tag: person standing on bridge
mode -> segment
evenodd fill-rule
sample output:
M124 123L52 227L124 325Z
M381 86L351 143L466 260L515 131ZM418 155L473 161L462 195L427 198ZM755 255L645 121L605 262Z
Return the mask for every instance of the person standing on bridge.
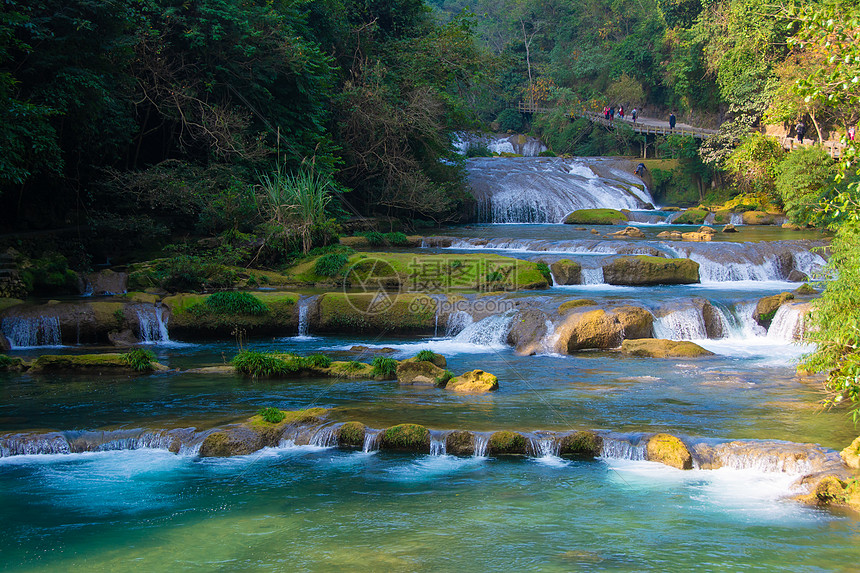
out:
M796 136L800 144L803 145L803 142L806 129L806 125L801 118L796 125L795 130L796 128Z
M611 106L609 112L609 119L611 123L614 119L615 114L615 110L614 106Z
M635 108L634 108L631 113L632 122L635 124L636 124L636 122L638 114L638 110Z
M672 111L669 116L669 123L670 129L672 132L675 128L676 124L676 118L675 113L676 112Z
M618 110L619 116L623 121L625 113L623 104L619 106L619 112Z

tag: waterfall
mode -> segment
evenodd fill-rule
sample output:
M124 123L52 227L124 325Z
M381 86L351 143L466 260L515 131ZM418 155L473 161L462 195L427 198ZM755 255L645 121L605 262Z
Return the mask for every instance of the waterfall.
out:
M467 311L459 310L447 316L446 329L445 336L450 338L457 335L475 322L472 317Z
M366 428L362 448L362 452L367 453L377 452L379 449L382 431L376 429Z
M572 211L591 208L640 209L653 200L648 192L640 189L641 181L627 171L626 162L604 158L578 158L574 159L550 158L477 158L466 162L470 185L477 202L478 221L497 223L559 223Z
M71 452L69 443L64 435L57 433L33 435L20 434L0 437L0 457L7 457L19 455L52 454L67 454Z
M13 349L43 346L61 346L62 341L59 317L7 317L2 320L2 331Z
M556 326L549 318L545 322L546 332L540 341L542 353L547 354L558 354L558 343L561 333L556 331Z
M446 435L440 432L431 432L430 455L435 456L442 456L446 455Z
M638 461L642 461L646 460L646 442L637 438L618 436L604 436L602 448L600 457L608 459L618 459ZM635 443L630 439L636 439Z
M459 343L463 343L492 348L503 348L507 346L507 337L510 323L513 317L513 313L508 313L501 315L492 315L485 318L476 323L470 324L454 337L453 341Z
M805 317L805 313L802 308L798 308L798 305L782 304L777 311L767 332L767 338L771 339L791 341L799 340L803 339Z
M717 468L723 467L740 470L752 470L760 472L802 475L827 471L839 471L845 468L837 452L816 445L774 441L750 441L731 441L714 445L698 444L693 445L694 457L699 458L704 467Z
M308 321L309 311L312 301L317 297L308 297L302 298L300 297L298 304L298 327L297 336L300 338L304 338L309 336L309 325Z
M743 223L743 218L741 213L730 213L730 217L729 224L733 225L734 226L742 225Z
M729 242L707 243L675 243L664 247L678 257L687 257L699 263L699 275L702 283L720 283L732 281L786 281L794 270L810 276L821 271L826 261L821 256L810 251L823 243L816 241L802 241L763 241L755 243L737 243Z
M337 433L338 427L337 425L330 425L319 428L309 440L309 445L328 448L337 446L338 442L338 437Z
M163 313L163 307L159 305L150 307L148 306L136 309L139 327L139 338L144 343L149 343L170 342L166 320Z
M477 458L486 458L490 436L489 434L485 434L474 432L474 452L473 456Z
M733 311L728 315L730 338L749 339L766 335L766 330L755 321L754 317L754 313L757 303L755 302L736 303Z
M553 435L537 435L528 437L528 451L531 456L537 458L559 458L560 447L561 443L557 436Z
M583 285L595 285L604 284L603 267L591 268L582 268L581 270L581 280Z
M697 307L692 306L673 311L656 318L653 324L654 333L656 338L675 340L700 340L708 338L706 326L701 312Z
M190 428L183 429L163 430L127 429L104 431L77 431L55 432L43 434L15 434L0 436L0 457L23 455L67 454L87 452L98 452L124 450L155 449L167 450L195 456L204 436Z

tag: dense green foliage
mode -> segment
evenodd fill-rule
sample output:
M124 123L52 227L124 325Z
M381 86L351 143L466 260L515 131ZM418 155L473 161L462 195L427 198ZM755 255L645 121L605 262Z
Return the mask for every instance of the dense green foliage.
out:
M121 355L122 361L132 369L139 372L146 372L154 369L153 363L156 357L152 351L145 349L135 349Z
M372 360L371 365L373 368L372 372L374 376L383 376L387 377L395 375L398 363L395 359L384 357L376 357Z
M286 415L284 412L277 408L273 407L264 407L259 410L257 414L266 422L274 424L278 424L285 419Z
M418 352L414 358L418 361L433 361L436 355L432 350L425 349Z
M328 253L318 258L314 265L314 273L319 276L332 277L338 276L342 269L349 259L349 255L344 253Z
M322 354L315 354L305 357L289 354L265 353L245 350L238 353L232 360L232 364L239 372L256 378L261 377L288 377L309 369L319 368L324 369L332 365L332 359Z
M250 293L242 291L225 291L215 293L207 297L203 305L206 311L218 314L225 314L230 315L235 314L258 315L266 314L269 310L268 306Z

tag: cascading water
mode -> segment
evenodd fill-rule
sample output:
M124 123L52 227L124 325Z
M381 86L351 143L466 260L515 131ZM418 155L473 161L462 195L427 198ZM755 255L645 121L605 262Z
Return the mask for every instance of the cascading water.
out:
M475 322L472 317L467 311L459 310L449 315L446 324L446 329L445 336L450 338L458 335Z
M700 309L693 306L673 311L656 318L653 323L654 334L656 338L672 340L699 340L708 338L706 326Z
M584 266L581 270L581 280L583 285L597 285L604 284L604 276L602 267L592 268L585 268Z
M454 343L462 343L491 348L504 348L508 345L506 341L510 323L513 317L513 313L506 313L502 315L493 315L485 318L478 322L470 324L452 339Z
M136 313L139 327L139 337L142 342L151 344L156 343L170 342L166 319L165 319L162 306L158 305L150 307L144 307L136 309Z
M309 319L310 309L317 296L310 296L308 297L300 297L298 304L298 317L297 338L309 338Z
M446 435L440 432L431 432L430 455L435 456L442 456L446 455Z
M805 309L797 305L787 304L783 304L777 311L767 332L767 338L776 340L791 341L802 340L804 331Z
M488 446L490 438L490 434L485 434L474 432L474 452L473 457L480 458L486 458L487 456Z
M51 347L61 346L62 341L59 317L5 317L2 321L2 331L13 349L36 347Z
M560 446L560 441L556 435L537 435L535 436L530 436L527 443L529 455L536 458L559 458Z
M362 448L362 452L367 453L377 452L379 449L382 431L377 429L366 428Z
M641 181L623 168L620 162L598 158L579 158L572 160L556 158L477 158L469 161L467 167L471 187L478 204L478 220L483 222L504 223L560 223L571 211L590 208L641 209L653 201L649 193L641 189Z
M604 436L600 457L607 459L618 459L638 461L644 461L646 458L646 442L637 438L625 436Z
M320 447L333 447L337 445L338 441L338 425L330 425L319 428L309 440L309 445Z

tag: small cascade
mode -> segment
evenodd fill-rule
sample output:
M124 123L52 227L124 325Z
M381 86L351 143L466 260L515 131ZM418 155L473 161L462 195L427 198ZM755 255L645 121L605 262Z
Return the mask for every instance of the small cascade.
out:
M485 434L474 432L474 452L473 457L480 458L486 458L487 456L488 446L490 438L490 434Z
M636 437L628 437L620 435L614 435L612 436L604 436L601 452L601 457L607 459L619 459L637 461L642 461L646 460L646 442Z
M297 336L301 338L309 336L309 317L310 307L313 301L317 297L313 296L311 297L300 297L298 304L298 327Z
M513 317L513 313L507 313L502 315L491 315L477 322L469 325L454 337L453 341L459 343L463 343L492 348L504 348L507 344L507 337L510 323Z
M728 468L740 470L750 470L768 473L783 473L797 475L804 475L831 470L841 471L844 467L837 452L816 445L773 441L734 441L715 445L701 444L694 444L693 453L700 467L707 469Z
M793 341L803 340L805 316L805 312L795 305L787 304L783 304L777 311L767 332L767 339Z
M164 308L160 305L136 308L139 330L139 339L144 343L152 344L162 342L170 342L166 320L163 313Z
M336 446L338 443L338 432L337 434L338 426L336 425L327 425L329 426L324 426L318 429L309 440L309 445L328 448Z
M443 456L447 454L446 447L446 433L431 431L430 456Z
M432 294L428 295L435 303L434 332L434 337L438 337L438 333L439 321L440 315L447 302L447 295L443 294Z
M56 432L44 434L15 434L0 436L0 458L21 455L68 454L90 452L149 449L158 449L195 455L204 437L190 428L185 429L162 430L127 429L106 431L78 431Z
M467 311L459 310L448 316L446 323L446 329L445 336L449 338L454 337L461 333L468 327L474 323L472 316Z
M766 330L755 321L754 317L754 313L757 303L755 302L736 303L732 312L727 315L729 326L729 337L734 338L747 339L765 336Z
M529 436L527 446L529 455L536 458L560 458L560 441L556 435L539 434L534 436Z
M366 428L362 448L362 452L367 453L377 452L379 449L382 432L377 429Z
M540 342L542 353L547 354L554 354L558 353L558 343L561 333L556 331L556 325L549 319L545 320L546 332Z
M603 267L598 267L596 268L581 268L581 280L583 285L597 285L604 284Z
M730 217L729 224L730 224L734 226L738 226L743 224L743 218L741 213L730 213Z
M675 340L700 340L708 338L705 322L701 312L697 307L692 306L670 312L655 319L653 325L654 333L656 338Z
M36 317L13 317L4 318L0 327L4 336L8 339L10 344L13 349L50 346L61 346L62 342L60 323L59 318L46 316Z
M71 453L70 445L65 436L59 433L31 435L23 434L9 435L0 437L0 458L21 455L52 454L66 454Z

